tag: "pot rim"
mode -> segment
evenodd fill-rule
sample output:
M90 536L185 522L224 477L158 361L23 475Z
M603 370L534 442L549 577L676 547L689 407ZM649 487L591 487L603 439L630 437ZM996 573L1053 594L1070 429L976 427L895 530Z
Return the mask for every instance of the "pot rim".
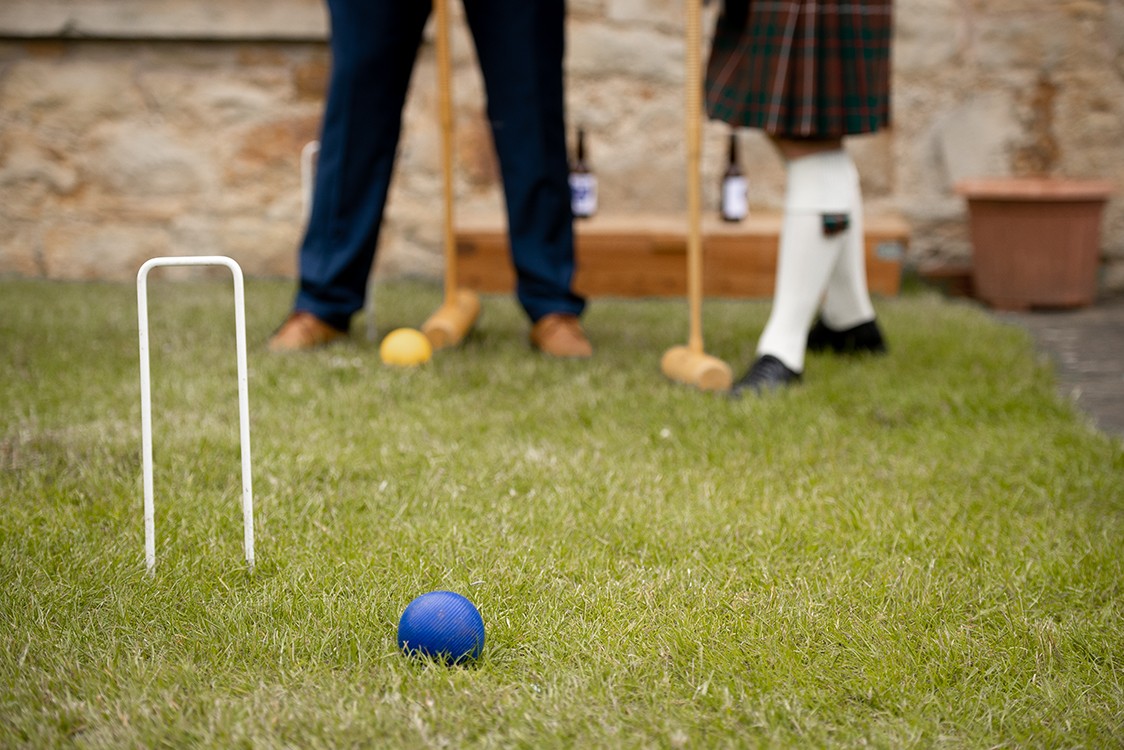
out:
M997 177L959 180L955 185L955 191L969 200L1056 200L1105 200L1117 190L1113 181L1101 179L1081 179L1057 177Z

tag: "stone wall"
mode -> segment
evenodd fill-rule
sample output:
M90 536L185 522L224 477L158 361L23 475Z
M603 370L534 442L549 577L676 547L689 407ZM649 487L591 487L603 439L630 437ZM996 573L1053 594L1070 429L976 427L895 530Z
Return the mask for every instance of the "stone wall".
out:
M326 15L319 0L5 0L0 5L0 273L56 278L128 279L144 259L159 254L229 253L252 275L292 276L302 224L300 149L316 137L329 64ZM964 177L1036 174L1110 178L1124 188L1124 4L1117 0L898 0L894 60L894 128L847 144L860 165L869 211L900 211L914 226L909 263L969 257L965 205L952 189ZM684 204L682 0L571 0L568 25L568 104L571 130L582 124L589 134L590 160L600 178L604 213L680 212ZM376 273L440 277L440 164L433 49L428 36L415 73ZM471 42L453 2L458 213L500 212L502 202ZM754 210L779 209L783 195L784 167L759 133L739 134ZM1102 235L1105 289L1124 290L1124 192L1109 202ZM709 122L704 130L704 181L709 209L715 209L726 127Z

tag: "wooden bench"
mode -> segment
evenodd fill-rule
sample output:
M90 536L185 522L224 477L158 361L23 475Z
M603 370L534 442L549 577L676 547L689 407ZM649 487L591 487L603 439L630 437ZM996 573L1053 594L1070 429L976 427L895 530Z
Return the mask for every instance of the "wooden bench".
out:
M574 283L575 291L587 297L606 296L634 297L679 296L686 294L686 219L680 216L601 216L575 222L577 271ZM757 213L738 223L725 223L714 217L703 220L704 292L707 296L742 298L767 298L773 295L781 215ZM458 217L455 233L460 285L482 292L512 292L515 280L509 254L505 220L501 217ZM897 216L874 216L864 219L868 284L872 294L895 296L900 290L902 263L909 239L909 226Z

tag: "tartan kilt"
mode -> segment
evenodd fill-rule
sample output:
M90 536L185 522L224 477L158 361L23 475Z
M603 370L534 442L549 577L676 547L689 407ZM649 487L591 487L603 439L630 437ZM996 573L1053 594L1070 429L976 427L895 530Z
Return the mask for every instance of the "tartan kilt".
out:
M736 126L758 128L778 137L801 138L824 138L877 131L890 123L890 57L892 30L892 0L727 0L717 23L706 70L705 93L708 116Z

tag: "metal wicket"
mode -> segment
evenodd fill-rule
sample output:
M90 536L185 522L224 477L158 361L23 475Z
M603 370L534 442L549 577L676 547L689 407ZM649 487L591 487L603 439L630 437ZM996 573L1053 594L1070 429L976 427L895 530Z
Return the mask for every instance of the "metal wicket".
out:
M310 141L301 149L300 160L301 198L302 208L302 224L306 225L310 216L314 189L314 184L320 148L320 141Z
M249 422L247 357L246 350L243 273L239 265L231 258L223 256L153 257L141 266L137 278L140 366L145 545L146 569L151 576L155 566L155 551L150 366L148 332L147 278L150 270L157 267L174 266L226 266L233 275L234 291L242 477L242 510L244 530L244 547L247 564L252 570L254 565L253 503L252 490Z

